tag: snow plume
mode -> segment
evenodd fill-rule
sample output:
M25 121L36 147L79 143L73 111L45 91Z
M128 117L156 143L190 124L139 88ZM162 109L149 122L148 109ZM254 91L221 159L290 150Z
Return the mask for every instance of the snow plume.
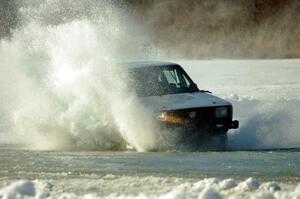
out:
M33 1L25 1L20 3L18 10L20 21L18 26L13 32L10 39L2 39L0 45L0 107L1 131L5 131L11 137L11 141L23 144L32 148L41 149L115 149L120 150L130 145L139 151L144 151L153 147L154 143L153 124L147 118L147 111L142 112L136 97L126 92L125 82L118 78L120 73L114 64L114 60L136 55L150 56L155 50L149 48L143 49L137 47L147 40L144 33L142 38L135 37L139 28L131 29L134 24L133 20L126 16L124 12L107 1L72 1L46 0L41 2Z
M272 149L295 148L299 148L300 144L299 127L300 127L299 122L300 116L299 112L300 104L300 100L285 99L269 100L264 100L252 98L240 98L236 96L227 98L234 103L233 104L236 110L235 117L241 121L241 125L239 129L231 133L230 134L230 149L236 150L261 149Z

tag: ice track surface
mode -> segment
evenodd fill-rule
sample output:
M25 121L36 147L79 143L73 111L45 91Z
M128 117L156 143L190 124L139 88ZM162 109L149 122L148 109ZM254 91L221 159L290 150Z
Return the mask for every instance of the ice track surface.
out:
M89 152L37 151L30 151L1 147L0 184L1 188L0 195L4 198L45 198L49 197L56 198L229 198L259 197L266 198L291 198L300 196L300 186L298 185L300 176L300 152L296 150L292 151L285 151L203 152L171 152L157 153L113 152L99 152L93 151Z

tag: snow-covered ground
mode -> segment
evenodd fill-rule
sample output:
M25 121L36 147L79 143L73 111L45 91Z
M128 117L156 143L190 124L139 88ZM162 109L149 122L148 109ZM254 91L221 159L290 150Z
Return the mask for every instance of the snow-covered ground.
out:
M227 96L231 94L236 94L242 97L271 100L282 99L280 98L289 99L299 99L300 95L297 91L300 86L299 76L300 68L300 59L275 59L273 60L205 60L201 61L197 60L189 61L176 61L184 66L184 67L197 83L200 88L211 90L214 94L219 94L223 96Z
M80 179L51 181L41 180L27 181L29 180L21 180L11 183L0 190L0 195L4 199L27 198L59 198L63 199L80 198L90 199L105 198L111 199L116 198L122 199L139 198L182 199L186 198L205 199L236 198L272 198L276 199L295 198L300 198L300 185L296 186L283 184L272 182L261 183L254 178L249 178L243 181L236 181L232 179L226 179L222 180L215 178L206 178L198 181L194 181L179 178L161 177L120 177L112 175L108 175L96 180L78 180Z

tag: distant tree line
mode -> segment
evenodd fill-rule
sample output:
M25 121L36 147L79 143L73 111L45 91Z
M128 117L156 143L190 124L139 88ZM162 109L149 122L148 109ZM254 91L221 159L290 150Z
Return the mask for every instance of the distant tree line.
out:
M180 0L107 0L121 9L127 10L129 15L132 15L139 23L145 27L155 45L171 56L196 59L201 58L300 58L300 1L296 0L190 0L186 1ZM9 37L13 29L17 28L18 20L18 4L23 0L0 0L0 38Z

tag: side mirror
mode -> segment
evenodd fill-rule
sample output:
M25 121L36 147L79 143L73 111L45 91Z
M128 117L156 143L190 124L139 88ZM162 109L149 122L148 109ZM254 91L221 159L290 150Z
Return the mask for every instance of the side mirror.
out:
M239 121L235 120L233 122L232 120L231 128L234 129L238 129L239 127Z

